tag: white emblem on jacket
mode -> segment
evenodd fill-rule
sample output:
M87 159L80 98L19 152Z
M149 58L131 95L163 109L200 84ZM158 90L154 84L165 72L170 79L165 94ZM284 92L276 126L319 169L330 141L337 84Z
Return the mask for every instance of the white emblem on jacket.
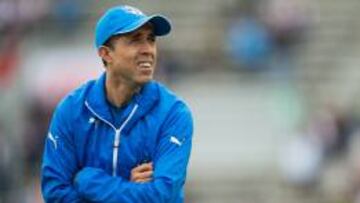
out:
M51 141L55 144L54 145L55 149L57 149L57 139L56 141L57 137L54 137L51 132L48 133L48 137L50 140Z
M176 137L172 136L170 138L170 142L171 142L179 146L183 145L182 144Z

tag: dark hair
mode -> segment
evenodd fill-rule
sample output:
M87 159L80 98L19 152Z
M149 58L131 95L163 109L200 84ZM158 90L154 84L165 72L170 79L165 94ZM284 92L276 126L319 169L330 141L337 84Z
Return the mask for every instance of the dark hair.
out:
M117 36L116 35L111 37L107 40L106 40L104 44L102 45L106 47L107 47L112 50L114 50L114 40ZM107 66L107 62L103 59L102 58L103 65L106 67Z

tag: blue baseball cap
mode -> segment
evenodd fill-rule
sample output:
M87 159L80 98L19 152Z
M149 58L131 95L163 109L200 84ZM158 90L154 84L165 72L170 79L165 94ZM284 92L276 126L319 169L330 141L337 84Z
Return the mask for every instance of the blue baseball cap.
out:
M139 28L148 22L151 22L154 27L154 36L162 36L168 34L171 30L171 24L169 20L164 16L157 14L148 16L138 9L127 5L122 5L111 8L105 12L105 14L101 17L97 23L95 31L95 45L97 49L101 47L109 38L115 35L128 33L133 31Z

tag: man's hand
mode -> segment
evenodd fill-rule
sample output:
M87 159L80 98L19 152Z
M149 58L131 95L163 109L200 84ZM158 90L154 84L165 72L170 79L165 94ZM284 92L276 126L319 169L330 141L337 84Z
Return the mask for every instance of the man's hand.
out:
M148 163L145 163L140 165L136 167L131 170L131 176L130 180L133 182L139 183L143 183L148 182L152 180L153 170L152 162Z

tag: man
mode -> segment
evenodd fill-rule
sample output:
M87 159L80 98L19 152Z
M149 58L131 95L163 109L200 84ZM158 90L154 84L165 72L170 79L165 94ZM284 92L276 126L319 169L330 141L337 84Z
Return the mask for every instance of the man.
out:
M193 123L191 113L186 104L162 85L152 80L156 62L156 36L162 36L168 34L171 29L170 22L164 17L160 15L145 16L139 9L128 6L118 6L107 11L98 22L95 33L95 44L99 54L105 66L105 73L95 81L90 81L68 95L57 107L53 116L46 141L42 167L42 192L46 202L110 202L131 203L162 202L173 203L184 202L183 188L192 144Z

